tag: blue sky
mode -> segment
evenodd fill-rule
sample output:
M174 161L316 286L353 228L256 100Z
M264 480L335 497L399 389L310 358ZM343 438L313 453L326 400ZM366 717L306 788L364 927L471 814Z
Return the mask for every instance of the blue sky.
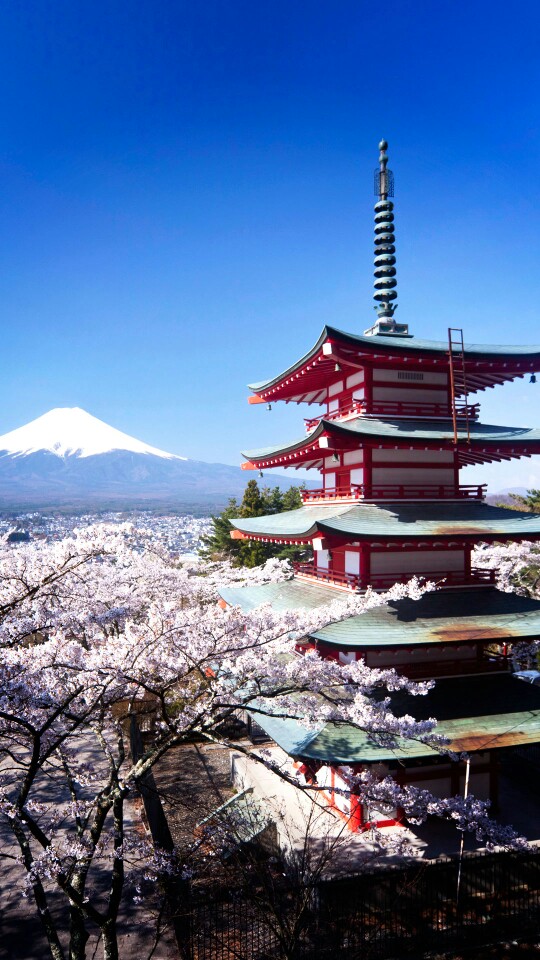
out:
M312 345L325 322L359 333L371 324L373 171L380 137L388 138L395 181L399 316L417 335L444 340L448 326L462 326L470 342L540 343L540 174L540 4L526 0L516 10L504 2L421 0L376 2L305 0L173 2L169 0L29 0L4 0L0 10L0 299L2 319L2 374L0 378L0 434L58 406L79 406L151 444L192 458L238 463L240 450L298 436L306 409L247 407L245 383L277 373ZM540 425L540 383L520 383L480 395L485 422ZM494 487L540 484L540 467L532 460L506 466L475 468L469 482L488 478Z

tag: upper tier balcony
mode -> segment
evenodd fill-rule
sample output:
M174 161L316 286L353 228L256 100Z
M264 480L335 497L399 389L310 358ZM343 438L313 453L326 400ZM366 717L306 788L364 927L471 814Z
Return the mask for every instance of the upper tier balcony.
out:
M332 569L332 564L327 568L318 567L313 563L306 563L294 562L293 567L295 575L301 579L325 583L336 587L354 592L362 591L370 587L375 590L387 590L395 584L408 582L413 576L428 581L433 581L449 587L458 586L493 586L495 582L495 571L487 568L473 567L468 575L462 571L439 572L434 571L397 572L391 573L373 574L363 579L361 575L346 573Z
M452 413L447 404L394 401L379 401L353 400L338 410L323 414L314 418L305 418L306 429L308 433L318 425L321 419L329 421L337 421L351 418L357 416L440 419L451 419ZM478 420L480 404L456 404L456 414L458 419Z
M301 490L303 504L326 502L338 502L355 501L376 502L380 500L450 500L457 499L478 500L482 501L485 497L487 489L487 484L477 485L461 485L457 487L452 484L353 484L346 486Z

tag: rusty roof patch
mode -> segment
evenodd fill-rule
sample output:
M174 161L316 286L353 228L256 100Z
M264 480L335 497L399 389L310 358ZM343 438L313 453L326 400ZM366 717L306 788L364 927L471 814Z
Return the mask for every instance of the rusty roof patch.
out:
M430 631L431 636L441 641L448 641L495 640L506 639L521 635L516 633L508 627L499 627L487 624L459 622L457 623L450 623L434 629Z

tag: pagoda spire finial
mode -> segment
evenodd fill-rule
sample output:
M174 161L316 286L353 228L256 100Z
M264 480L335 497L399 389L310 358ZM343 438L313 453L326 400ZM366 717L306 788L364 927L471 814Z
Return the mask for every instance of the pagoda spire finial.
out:
M375 171L375 195L378 199L375 205L375 210L374 297L378 304L377 309L378 322L365 334L387 334L408 335L407 325L394 323L394 313L397 308L397 292L394 223L393 203L389 198L394 196L394 179L392 171L388 167L388 158L387 154L388 144L385 139L379 142L379 166Z

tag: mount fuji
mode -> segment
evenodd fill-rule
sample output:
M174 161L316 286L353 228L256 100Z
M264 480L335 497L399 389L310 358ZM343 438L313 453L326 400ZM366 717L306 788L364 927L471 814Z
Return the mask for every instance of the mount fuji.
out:
M118 430L79 408L56 408L25 425L0 437L0 509L20 509L54 507L121 509L132 507L166 507L198 512L221 509L230 497L241 498L249 476L239 468L217 463L206 463L171 454L149 445ZM269 477L268 484L286 489L293 483L284 477Z

